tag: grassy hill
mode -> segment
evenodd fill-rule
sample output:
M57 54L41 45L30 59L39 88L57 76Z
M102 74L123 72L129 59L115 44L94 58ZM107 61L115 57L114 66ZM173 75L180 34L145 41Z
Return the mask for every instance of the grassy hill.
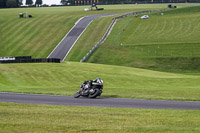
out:
M0 66L0 92L9 92L30 93L45 94L68 95L73 95L79 88L79 86L83 81L100 77L104 80L104 90L103 97L133 98L142 99L152 99L173 100L177 100L200 101L200 83L199 85L200 76L189 75L168 73L142 69L128 67L124 67L108 65L100 65L96 64L84 63L66 62L68 63L56 64L5 64Z
M110 35L107 39L88 60L88 62L97 63L118 65L136 67L157 70L161 71L180 72L190 72L195 73L200 71L200 41L199 37L200 31L200 7L193 7L181 8L164 12L163 16L159 13L149 14L150 18L145 20L132 16L118 20ZM127 30L123 31L124 27Z
M38 8L28 8L6 9L0 9L0 40L1 38L0 45L0 57L5 56L22 56L26 55L36 57L47 57L56 46L62 39L80 17L96 14L115 13L123 13L135 11L140 10L144 10L162 8L165 6L163 5L152 5L154 6L146 5L141 6L129 5L121 6L102 6L106 9L103 11L93 11L85 12L83 8L89 8L89 6L58 7ZM27 12L33 16L33 18L19 19L19 13L25 13Z
M61 8L22 8L18 9L1 9L0 14L2 20L1 25L1 32L2 39L0 45L1 49L0 50L0 56L16 56L29 55L35 57L47 57L47 56L62 38L66 32L70 30L70 29L80 16L76 11L73 13L69 9ZM33 16L33 18L21 19L20 20L18 16L20 12L27 12Z
M93 21L89 27L86 30L77 42L66 58L66 61L78 61L78 62L91 50L94 45L98 43L98 41L100 41L102 37L112 20L113 16L112 17L100 18L97 19ZM130 6L134 7L133 8L132 12L143 11L148 10L163 9L164 9L168 6L165 4L160 4L162 5L156 4L149 4L151 5L145 4L141 4L137 5L129 5ZM178 5L178 8L182 8L187 7L187 5ZM127 5L120 5L120 7L127 6ZM112 4L111 8L113 6ZM117 6L119 5L114 5ZM120 14L119 16L121 16ZM88 39L85 39L86 38Z

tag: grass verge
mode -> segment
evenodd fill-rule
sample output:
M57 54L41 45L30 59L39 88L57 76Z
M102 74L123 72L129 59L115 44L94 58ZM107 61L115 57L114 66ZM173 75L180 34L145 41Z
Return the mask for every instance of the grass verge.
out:
M199 111L183 110L163 110L141 109L113 108L82 107L53 106L41 105L28 105L24 104L4 103L0 103L0 115L1 119L0 124L0 129L3 133L22 132L71 132L102 132L100 133L108 132L112 133L131 132L174 132L172 133L181 132L191 132L196 133L200 132L200 126L199 128L200 119L200 115Z
M128 67L124 67L108 65L100 65L87 63L83 63L67 62L68 63L54 64L0 64L0 92L9 92L32 93L42 94L65 95L72 95L79 89L79 85L84 82L83 81L91 79L96 79L98 76L104 80L104 91L102 96L105 97L129 98L144 99L174 100L193 101L200 101L200 83L199 85L200 76L196 75L175 74L171 73L162 72Z

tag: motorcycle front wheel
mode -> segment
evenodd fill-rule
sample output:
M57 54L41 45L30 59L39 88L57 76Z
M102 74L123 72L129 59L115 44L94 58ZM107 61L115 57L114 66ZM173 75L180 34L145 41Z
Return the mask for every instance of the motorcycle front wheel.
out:
M81 96L80 91L78 91L74 94L74 98L79 98Z
M94 92L89 94L88 97L91 98L96 98L98 95L99 97L100 91L99 89L94 89Z

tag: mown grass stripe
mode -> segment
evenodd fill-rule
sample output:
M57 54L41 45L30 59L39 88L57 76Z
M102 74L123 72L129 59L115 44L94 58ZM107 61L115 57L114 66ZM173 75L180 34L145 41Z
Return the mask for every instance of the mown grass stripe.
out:
M5 35L5 40L6 44L8 44L9 47L9 42L16 38L17 37L19 37L21 33L22 34L25 30L25 26L29 25L30 24L25 24L24 26L23 22L19 22L21 23L15 24L15 26L10 26L10 29L6 30L7 29L4 30L6 34ZM15 23L14 21L13 23Z
M187 24L186 22L185 27L188 28L183 31L185 32L180 33L179 36L184 36L185 35L187 37L189 33L190 35L195 33L192 32L197 32L194 30L199 28L195 26L197 25L192 25L192 23L194 23L198 24L198 22L194 22L196 21L194 19L191 23L190 18L186 18Z
M168 30L166 31L162 34L162 38L168 39L169 38L169 34L170 36L173 32L175 27L175 23L177 22L173 21L169 21L169 19L167 23L170 24L166 27L168 27ZM170 27L171 28L169 28L169 27Z
M17 24L18 20L17 22L15 21L9 24L9 29L4 29L4 32L6 32L7 39L6 37L7 40L14 39L12 38L21 35L19 34L24 32L22 31L26 31L26 29L29 25L35 21L35 19L33 20L31 20L27 22L26 20L22 21L21 21L18 23ZM13 26L10 24L14 24L14 26Z
M167 20L165 20L161 23L163 24L159 26L163 26L161 27L163 28L159 27L156 29L161 28L160 30L156 30L159 32L156 33L158 38L162 38L163 34L166 35L166 33L165 33L168 29L168 25L167 27L168 23L167 25Z
M3 19L2 24L3 24L3 28L4 32L8 31L13 27L19 27L17 26L21 23L16 23L19 22L19 19L16 19L15 18L7 20Z
M19 25L19 27L15 29L12 29L7 33L11 35L7 36L9 37L4 39L6 39L5 42L6 43L5 50L6 48L10 55L14 54L9 50L13 48L14 50L16 46L17 47L21 44L25 44L23 43L18 43L20 42L24 42L25 39L26 38L21 35L25 35L29 32L25 32L28 30L26 29L30 29L29 25L34 22L34 20L32 22L32 20L27 23L23 25Z
M40 45L44 43L44 42L52 37L55 37L56 32L60 30L60 28L56 28L56 29L51 28L53 25L50 23L48 23L54 20L58 20L64 18L61 16L55 16L50 18L52 18L52 19L47 21L47 23L44 23L45 27L42 32L40 38L41 36L41 39L37 41L37 44L35 48L34 46L34 50L30 51L31 53L31 55L37 55L37 57L43 57L43 58L47 56L44 52L39 52L39 53L37 52L41 50L45 50L47 49L44 49L44 47L48 48L47 50L50 51L48 50L50 48L49 45L51 46L52 44L53 46L52 42L47 43L49 44L42 45ZM50 33L46 35L47 34L43 34L47 32L48 32Z
M37 26L40 25L42 23L48 22L48 20L47 20L44 18L39 21L35 21L31 26L28 26L28 27L24 33L22 32L23 34L27 34L31 32L31 34L28 34L30 35L26 37L28 38L20 38L25 40L23 41L27 43L27 44L26 44L22 43L18 45L14 48L11 50L10 51L11 54L14 53L20 54L21 51L24 50L30 51L31 49L31 51L35 49L31 48L27 48L27 46L30 42L30 38L31 39L36 36L40 36L42 34L41 31L41 29ZM33 47L37 46L38 41L37 43L36 41L36 44L31 44L35 46ZM20 53L17 53L18 52Z

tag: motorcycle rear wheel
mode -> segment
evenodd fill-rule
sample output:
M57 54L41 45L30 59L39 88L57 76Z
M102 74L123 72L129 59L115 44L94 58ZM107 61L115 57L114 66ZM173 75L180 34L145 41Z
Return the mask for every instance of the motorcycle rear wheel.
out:
M94 92L89 94L88 97L91 98L95 98L100 95L100 90L98 89L94 89Z

